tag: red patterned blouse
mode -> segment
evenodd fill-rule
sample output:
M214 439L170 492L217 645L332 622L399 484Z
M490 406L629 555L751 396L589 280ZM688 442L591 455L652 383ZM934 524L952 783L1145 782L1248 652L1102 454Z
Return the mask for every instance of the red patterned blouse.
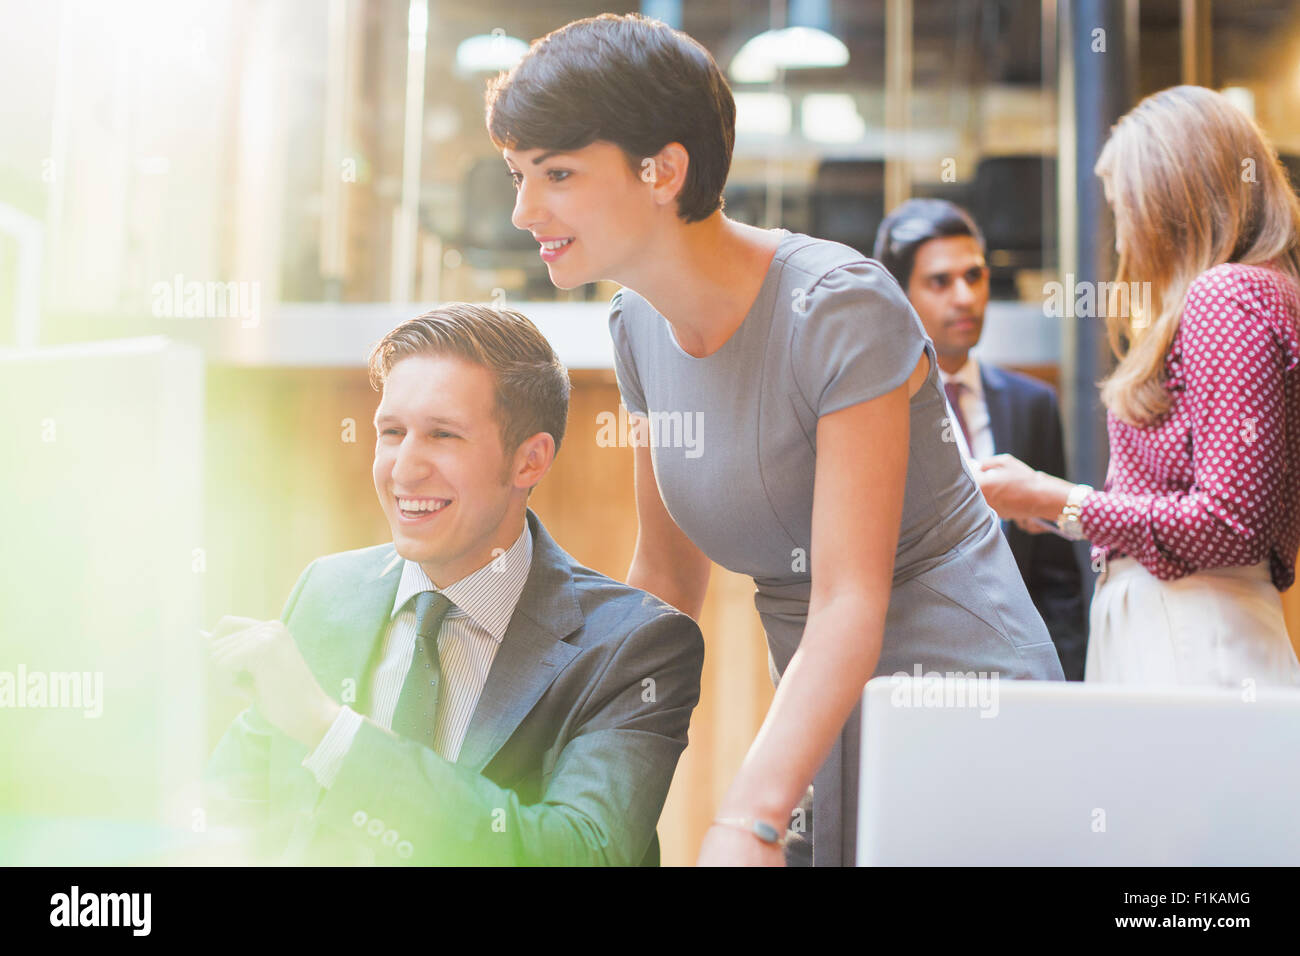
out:
M1268 557L1274 586L1283 591L1293 583L1300 540L1300 302L1300 290L1282 273L1266 267L1222 263L1198 276L1189 287L1180 324L1165 363L1172 407L1156 424L1134 428L1108 413L1110 458L1104 490L1086 496L1079 521L1093 545L1093 557L1130 555L1159 579L1172 580L1201 569L1254 564Z

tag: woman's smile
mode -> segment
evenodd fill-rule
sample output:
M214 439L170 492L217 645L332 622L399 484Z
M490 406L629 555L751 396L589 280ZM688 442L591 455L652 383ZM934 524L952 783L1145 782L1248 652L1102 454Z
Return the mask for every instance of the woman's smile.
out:
M575 241L574 237L557 238L545 237L535 237L540 245L540 255L544 262L550 263L555 261L562 256Z

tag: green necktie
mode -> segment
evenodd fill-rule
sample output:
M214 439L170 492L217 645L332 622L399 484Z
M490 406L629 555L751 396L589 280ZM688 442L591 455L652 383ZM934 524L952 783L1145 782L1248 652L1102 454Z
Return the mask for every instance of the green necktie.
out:
M438 636L443 619L453 605L443 594L424 590L416 596L416 620L417 638L411 664L402 688L391 728L400 736L411 739L433 750L437 726L438 700L440 695L442 679L438 646Z

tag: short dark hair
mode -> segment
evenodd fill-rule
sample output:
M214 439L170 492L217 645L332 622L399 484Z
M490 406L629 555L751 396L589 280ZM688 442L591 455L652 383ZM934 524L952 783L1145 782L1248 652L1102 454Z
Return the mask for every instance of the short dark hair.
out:
M566 428L570 390L569 374L542 333L522 313L466 303L450 303L406 321L388 333L372 349L368 363L370 384L380 392L393 366L402 359L416 355L454 355L486 368L495 378L495 407L505 453L510 456L526 438L543 431L553 436L557 452Z
M633 171L639 171L642 158L653 156L669 143L679 142L690 155L686 179L677 201L679 216L688 223L703 220L723 206L722 194L730 167L735 137L735 102L725 79L710 53L694 39L657 21L637 14L605 14L572 22L537 40L516 67L489 82L486 100L486 125L497 149L574 151L601 140L621 147Z
M965 210L951 202L941 199L914 198L905 201L886 217L879 228L876 236L873 255L895 278L906 292L909 286L916 253L920 246L933 239L963 236L974 238L983 250L986 245L982 233L973 219Z

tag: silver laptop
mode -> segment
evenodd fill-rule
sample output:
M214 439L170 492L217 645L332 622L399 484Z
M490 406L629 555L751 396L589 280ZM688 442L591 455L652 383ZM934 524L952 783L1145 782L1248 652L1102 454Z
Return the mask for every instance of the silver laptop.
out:
M899 676L872 679L864 693L858 838L858 865L1300 865L1300 689L1165 689L1055 682L957 680Z

